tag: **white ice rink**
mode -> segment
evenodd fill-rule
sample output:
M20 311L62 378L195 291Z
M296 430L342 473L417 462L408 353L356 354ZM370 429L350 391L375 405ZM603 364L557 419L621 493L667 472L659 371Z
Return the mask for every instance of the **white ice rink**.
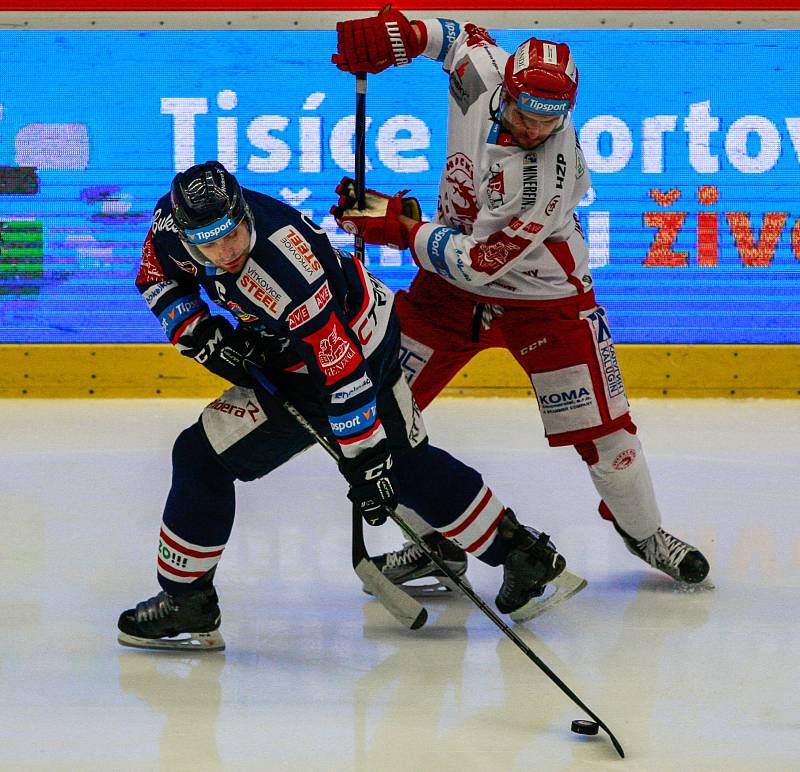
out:
M528 523L548 531L572 568L590 582L581 594L518 630L530 647L613 729L628 754L620 761L605 735L582 737L569 732L571 719L586 717L467 600L452 596L429 603L430 621L419 631L405 631L362 591L350 565L349 511L343 482L327 456L315 448L267 478L238 487L238 519L217 575L227 650L210 654L152 653L123 648L116 643L117 614L158 591L154 566L158 527L170 476L170 449L176 433L197 418L202 400L0 401L0 770L28 770L332 770L442 772L513 770L746 771L800 770L800 401L637 400L634 408L667 529L697 544L711 560L714 591L687 591L632 557L596 511L596 494L574 449L547 449L533 400L439 400L424 414L433 440L481 469L490 485ZM472 560L469 575L481 596L493 600L501 572ZM399 533L391 525L366 531L371 553L400 545Z

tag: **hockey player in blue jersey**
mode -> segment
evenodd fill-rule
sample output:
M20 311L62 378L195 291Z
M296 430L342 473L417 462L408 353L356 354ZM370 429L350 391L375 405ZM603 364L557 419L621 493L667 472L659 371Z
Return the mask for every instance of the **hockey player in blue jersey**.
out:
M172 482L163 513L156 566L161 592L119 616L119 642L130 647L221 650L220 613L213 577L232 529L235 510L234 481L261 478L312 444L309 434L252 380L250 364L262 368L279 389L340 452L339 469L349 485L348 499L370 525L380 525L399 501L412 508L448 539L489 565L504 567L504 578L495 604L518 622L530 617L546 585L564 572L565 562L546 535L522 526L483 481L479 473L429 443L423 421L399 365L399 329L391 291L348 254L332 247L323 230L287 204L241 186L222 165L211 160L178 174L157 205L144 245L136 285L176 349L234 385L204 409L198 421L178 435L172 454ZM212 314L200 291L237 320L234 326L225 314Z

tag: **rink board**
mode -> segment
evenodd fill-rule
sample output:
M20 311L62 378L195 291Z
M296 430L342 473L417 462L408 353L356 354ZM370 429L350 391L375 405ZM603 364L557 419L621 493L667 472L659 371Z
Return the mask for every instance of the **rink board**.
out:
M210 374L191 360L180 355L169 345L153 344L114 345L110 344L41 344L37 345L0 345L0 398L21 397L37 398L80 397L213 397L226 387L226 382ZM654 346L630 344L616 347L628 394L633 397L706 397L795 398L800 396L800 346L772 345L691 345ZM519 397L532 394L531 385L509 353L503 350L493 349L479 355L452 380L445 394L449 396L498 396Z

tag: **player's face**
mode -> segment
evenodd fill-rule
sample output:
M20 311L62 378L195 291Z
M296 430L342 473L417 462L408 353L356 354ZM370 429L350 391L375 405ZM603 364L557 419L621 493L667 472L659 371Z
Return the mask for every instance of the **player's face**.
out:
M511 134L517 144L524 149L532 149L542 144L555 130L562 120L561 116L550 116L533 113L519 109L516 105L509 103L504 110L502 120L505 127Z
M230 232L221 238L209 243L195 246L206 259L218 268L228 273L238 273L242 268L250 252L250 232L244 219Z

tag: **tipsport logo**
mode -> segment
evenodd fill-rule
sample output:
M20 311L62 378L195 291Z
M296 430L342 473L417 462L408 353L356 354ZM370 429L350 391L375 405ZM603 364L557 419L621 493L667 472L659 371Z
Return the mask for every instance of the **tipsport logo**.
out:
M569 102L562 100L553 100L543 99L527 93L521 93L517 103L520 108L530 112L551 115L564 115L568 112Z
M236 222L228 216L218 222L200 229L190 230L186 229L186 236L189 241L193 243L200 244L211 242L220 238L236 227Z

